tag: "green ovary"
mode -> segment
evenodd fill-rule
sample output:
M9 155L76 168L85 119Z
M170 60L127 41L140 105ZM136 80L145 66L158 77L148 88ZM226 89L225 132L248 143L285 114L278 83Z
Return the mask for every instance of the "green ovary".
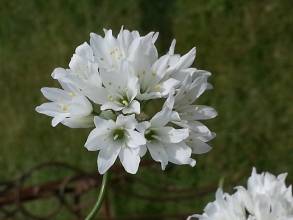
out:
M125 136L124 131L123 129L115 129L113 133L113 138L115 141L118 140L122 140L124 137Z

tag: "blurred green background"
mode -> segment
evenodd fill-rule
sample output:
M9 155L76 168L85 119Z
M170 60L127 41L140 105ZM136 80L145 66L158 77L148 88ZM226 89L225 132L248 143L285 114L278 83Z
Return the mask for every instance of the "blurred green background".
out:
M193 46L197 46L197 56L195 66L212 72L211 82L214 86L214 90L207 92L197 102L212 106L217 109L219 116L215 119L205 122L218 135L211 143L213 150L207 154L195 156L198 163L195 168L177 166L161 174L154 174L150 171L141 169L138 176L145 178L150 182L192 187L196 189L211 183L216 183L225 176L225 185L229 186L229 182L237 175L242 176L238 184L243 184L254 166L260 171L268 170L274 173L289 172L288 183L293 181L293 89L293 64L292 60L293 42L293 4L291 0L242 1L238 0L126 0L116 1L112 0L86 1L62 0L40 1L0 0L0 92L1 96L0 107L0 181L12 179L31 167L42 162L51 161L63 161L92 172L96 171L96 153L89 153L83 146L89 131L85 129L69 129L63 126L52 128L50 124L50 118L36 113L34 107L45 101L40 92L40 88L46 86L56 86L50 75L55 67L66 67L76 47L84 41L88 41L90 32L102 33L102 28L112 28L116 34L123 24L125 28L137 30L145 34L150 31L159 31L160 35L157 45L161 53L166 52L173 38L178 39L176 52L185 53ZM214 195L207 197L173 203L157 202L144 202L124 195L112 197L113 209L117 216L144 213L185 213L200 212L204 206ZM134 182L128 185L129 190L143 190L136 185L134 176ZM40 178L46 179L57 174L50 173ZM55 219L68 219L64 213ZM41 212L45 206L36 205Z

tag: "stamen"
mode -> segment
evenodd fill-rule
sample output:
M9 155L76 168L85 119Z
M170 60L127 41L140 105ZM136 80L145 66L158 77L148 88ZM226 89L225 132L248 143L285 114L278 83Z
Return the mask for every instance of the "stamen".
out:
M117 128L119 129L114 130L113 135L113 139L114 141L123 139L124 137L124 130L121 128Z
M129 102L126 100L122 100L122 104L126 106L128 106Z

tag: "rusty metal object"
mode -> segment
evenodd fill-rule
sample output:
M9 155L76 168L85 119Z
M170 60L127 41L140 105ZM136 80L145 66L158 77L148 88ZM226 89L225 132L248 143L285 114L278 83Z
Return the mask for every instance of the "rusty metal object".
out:
M91 201L85 202L81 202L84 195L91 190L97 189L100 185L101 177L98 172L92 173L88 173L76 167L60 162L49 162L38 165L32 168L15 180L0 183L0 219L17 219L17 216L22 216L26 219L39 220L55 219L64 208L74 216L73 219L83 219L86 209L92 205ZM213 193L217 189L217 184L213 184L200 189L184 188L178 188L174 186L157 185L146 181L142 178L138 176L127 175L121 166L114 166L111 170L112 175L110 185L111 192L116 195L126 196L145 201L160 202L176 202L195 198L199 196L203 196L209 193ZM130 220L151 219L183 219L189 214L163 215L144 215L123 217L117 218L111 212L111 203L110 198L106 196L102 213L103 219L111 220L126 219ZM27 182L32 178L35 173L43 173L45 168L50 170L56 169L66 171L72 175L66 175L59 179L37 184L32 184L28 185ZM27 208L26 204L33 201L40 201L46 199L54 199L56 206L51 208L48 213L36 214ZM127 190L124 185L134 182L154 193L144 194ZM153 166L153 161L143 161L140 166L157 171ZM156 192L169 192L162 195Z

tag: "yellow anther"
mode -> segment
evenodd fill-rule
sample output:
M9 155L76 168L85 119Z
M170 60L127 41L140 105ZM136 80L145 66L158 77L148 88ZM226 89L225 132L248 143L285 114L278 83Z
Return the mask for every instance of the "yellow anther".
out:
M61 109L63 112L67 112L68 110L68 105L64 105L66 104L62 105L61 104Z
M121 59L122 58L122 54L119 48L116 47L114 48L110 51L110 55L114 57L116 59Z
M126 100L122 100L122 104L126 106L130 103Z
M115 140L117 140L119 136L118 134L115 134L113 138Z

